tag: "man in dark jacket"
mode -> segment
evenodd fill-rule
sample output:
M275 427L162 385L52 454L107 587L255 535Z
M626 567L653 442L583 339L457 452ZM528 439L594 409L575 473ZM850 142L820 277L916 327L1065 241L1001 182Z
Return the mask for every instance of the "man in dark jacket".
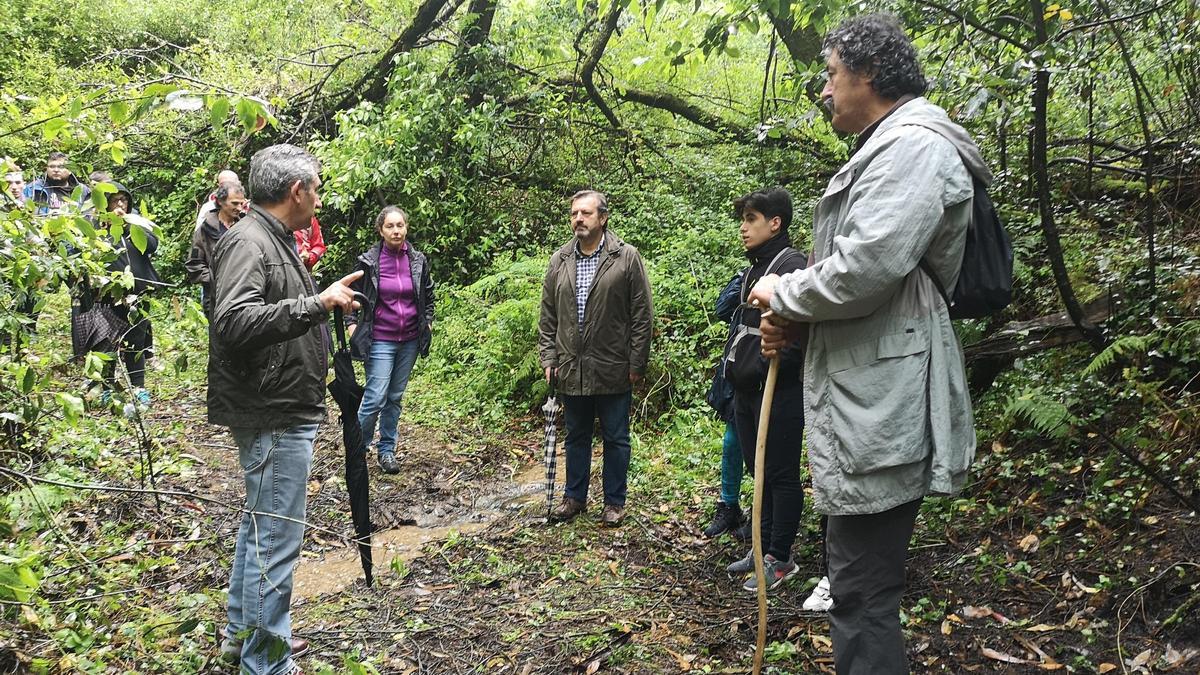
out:
M552 255L543 286L539 332L539 357L548 381L557 374L558 391L563 397L566 432L566 480L563 499L552 515L559 520L569 520L585 511L590 472L592 431L595 418L599 417L604 443L603 485L605 506L600 521L607 526L618 526L623 518L630 456L629 421L633 385L644 376L649 357L653 312L651 291L646 271L637 250L607 230L608 206L605 194L589 190L575 194L571 201L571 219L575 238Z
M799 568L790 555L803 507L803 487L799 476L804 420L800 407L802 399L803 348L794 346L781 353L779 372L773 399L764 460L764 486L762 495L761 532L768 590L773 590L796 574ZM757 280L767 273L784 273L804 268L806 256L792 247L788 232L793 212L790 195L785 189L777 187L750 193L734 202L735 212L741 221L740 230L743 245L751 264L744 274L741 297L744 302ZM736 330L727 343L725 351L725 375L734 387L734 423L747 467L753 470L762 398L770 362L762 356L759 328L761 313L756 307L744 307ZM730 573L740 575L754 571L753 551L727 568ZM752 576L742 585L746 591L757 592L757 578Z
M354 306L350 286L362 273L351 274L319 293L295 250L292 231L307 226L320 202L318 160L299 148L284 144L257 151L250 162L249 189L254 202L248 215L218 241L212 262L215 293L215 308L209 360L209 422L229 427L238 447L247 496L235 550L228 600L228 621L220 651L232 659L240 658L243 673L271 675L299 672L291 657L308 645L291 639L290 608L294 566L300 553L306 508L306 486L318 423L323 420L328 346L326 319L335 306L350 312Z
M39 214L52 214L60 212L68 203L72 202L72 195L77 188L81 189L80 198L76 204L80 206L87 200L90 194L90 189L76 178L68 166L68 156L58 151L49 153L45 175L28 184L25 188L24 197L37 205Z
M210 263L216 245L221 236L242 217L243 210L248 203L243 186L238 181L228 181L220 185L214 193L216 208L207 212L203 223L193 234L191 251L185 264L188 282L201 285L201 297L203 310L211 322L213 315L214 305L212 273Z

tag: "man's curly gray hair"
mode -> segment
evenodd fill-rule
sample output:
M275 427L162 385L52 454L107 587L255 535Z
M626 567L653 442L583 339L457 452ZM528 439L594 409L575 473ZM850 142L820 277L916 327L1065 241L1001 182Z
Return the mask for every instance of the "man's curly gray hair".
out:
M921 96L929 86L922 72L915 50L896 17L890 14L874 13L847 19L827 35L823 44L823 54L826 58L835 49L843 64L855 74L871 77L872 88L881 96L890 100L896 100L906 94Z

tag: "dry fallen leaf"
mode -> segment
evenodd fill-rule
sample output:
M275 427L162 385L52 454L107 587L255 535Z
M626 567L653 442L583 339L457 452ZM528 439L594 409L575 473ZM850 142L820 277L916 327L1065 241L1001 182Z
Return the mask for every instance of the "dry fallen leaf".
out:
M977 607L968 605L962 607L958 613L967 619L977 619L991 616L993 612L989 607Z
M1033 553L1038 550L1040 542L1037 536L1033 534L1028 534L1020 540L1018 545L1021 550L1027 553Z
M1046 624L1042 623L1028 628L1025 630L1032 632L1048 632L1062 629L1064 626Z
M948 618L942 622L941 627L941 633L946 636L951 635L952 631L952 623Z
M1127 662L1130 669L1138 669L1149 663L1152 657L1152 649L1146 649Z
M588 663L585 671L586 675L593 675L600 670L601 663L601 659L596 659Z
M681 672L690 671L692 667L691 662L695 659L695 655L682 655L668 648L666 649L676 660Z
M981 653L986 657L995 660L1007 663L1020 664L1029 664L1030 661L1018 657L986 647L981 647Z
M1097 669L1098 673L1102 675L1117 669L1116 665L1109 663L1101 663Z

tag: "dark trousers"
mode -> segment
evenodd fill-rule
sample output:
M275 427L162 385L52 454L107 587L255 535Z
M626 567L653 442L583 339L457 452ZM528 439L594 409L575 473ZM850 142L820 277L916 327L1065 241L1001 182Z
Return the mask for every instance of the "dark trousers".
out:
M578 396L562 395L566 432L565 444L566 470L565 496L586 503L588 493L592 452L593 426L595 419L599 417L603 446L602 480L605 505L623 506L626 499L628 469L631 455L629 425L632 391L622 393Z
M764 487L762 496L761 531L764 552L779 560L789 560L803 509L804 494L799 472L804 427L802 386L797 385L777 388L773 399L764 462ZM753 472L762 393L737 391L734 398L735 426L748 471Z
M917 499L877 514L846 516L828 516L827 548L830 584L834 605L828 614L837 675L888 675L909 673L899 615L905 584L905 565L908 546L921 501Z
M136 388L144 387L146 362L153 345L152 328L148 319L143 318L131 325L122 337L118 346L118 355L126 369L131 385ZM109 362L103 374L109 390L115 387L115 362ZM114 311L122 318L128 320L130 314L128 308L119 305Z

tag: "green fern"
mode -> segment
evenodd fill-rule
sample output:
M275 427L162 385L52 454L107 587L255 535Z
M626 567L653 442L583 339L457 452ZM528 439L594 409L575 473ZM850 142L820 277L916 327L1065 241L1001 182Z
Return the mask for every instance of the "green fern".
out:
M1155 350L1161 350L1174 353L1182 353L1193 352L1200 344L1200 320L1191 319L1175 325L1159 328L1144 335L1134 335L1124 336L1114 341L1098 354L1093 359L1082 371L1083 376L1095 375L1112 364L1118 356L1127 356L1134 353L1145 354Z
M1017 396L1010 398L1005 407L1005 414L1011 418L1024 418L1042 435L1057 440L1065 439L1071 432L1077 420L1070 412L1067 406L1046 396L1040 388L1028 390Z
M1098 354L1093 359L1083 370L1083 376L1091 376L1103 370L1113 363L1118 356L1123 356L1133 353L1144 353L1149 350L1152 340L1156 337L1154 333L1147 335L1136 335L1124 336L1114 341Z

